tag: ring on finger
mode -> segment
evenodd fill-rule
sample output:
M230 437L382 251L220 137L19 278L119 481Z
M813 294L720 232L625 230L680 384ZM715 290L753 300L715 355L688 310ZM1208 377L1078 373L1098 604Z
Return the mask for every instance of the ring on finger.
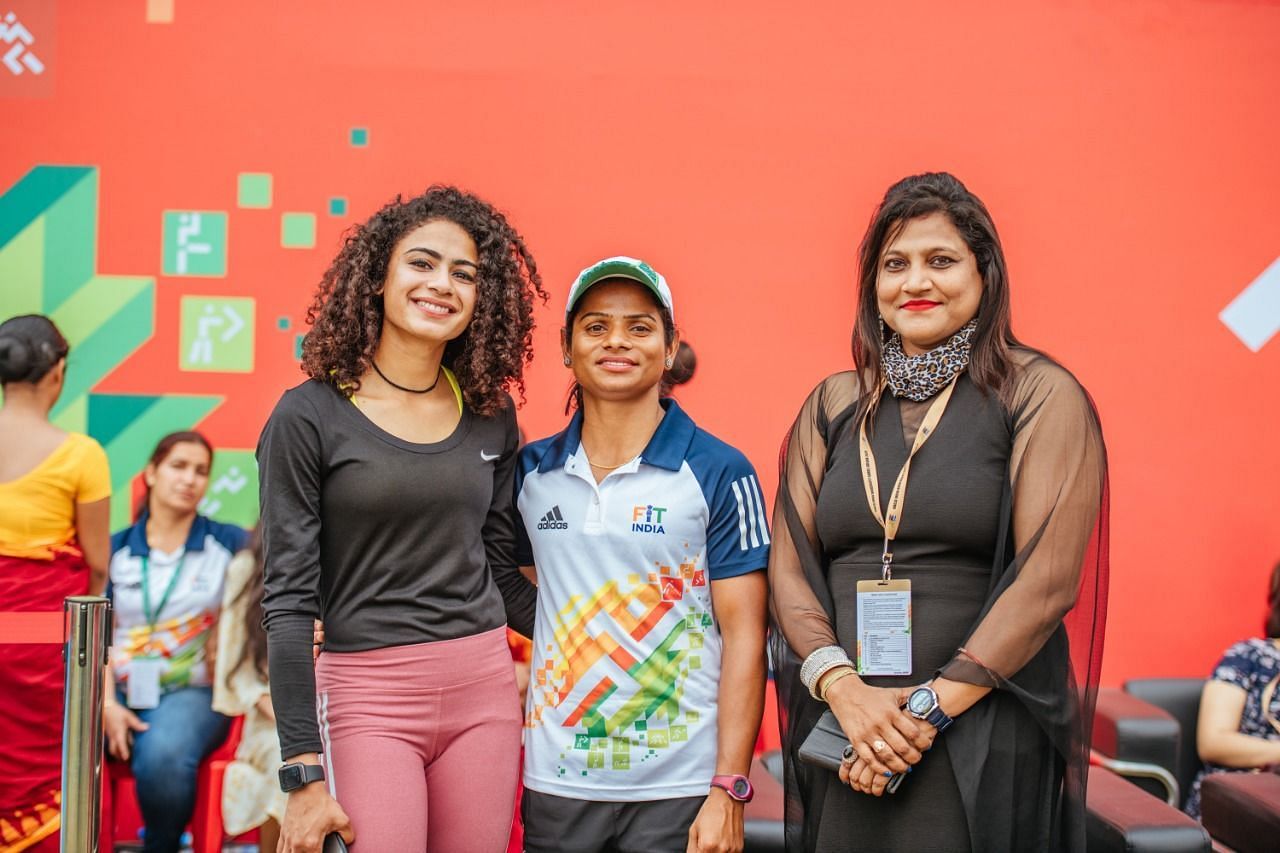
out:
M879 753L883 751L887 746L886 742L880 739L876 739L872 744L872 748L874 752Z

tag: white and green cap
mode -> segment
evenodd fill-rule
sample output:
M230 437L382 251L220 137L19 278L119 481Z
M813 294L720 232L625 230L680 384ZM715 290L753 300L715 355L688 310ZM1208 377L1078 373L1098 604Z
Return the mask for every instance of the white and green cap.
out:
M597 283L610 278L621 278L637 282L653 293L661 305L671 313L674 323L674 311L671 292L664 277L644 261L626 256L614 256L597 262L581 271L571 287L566 307L566 318L586 292Z

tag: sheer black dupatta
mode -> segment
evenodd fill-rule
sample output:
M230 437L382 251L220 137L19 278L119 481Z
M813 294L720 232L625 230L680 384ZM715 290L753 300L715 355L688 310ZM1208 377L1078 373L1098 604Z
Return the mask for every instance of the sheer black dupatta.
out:
M949 679L990 686L994 692L963 715L964 724L952 727L937 745L949 749L975 850L1022 849L1084 850L1084 807L1090 733L1103 648L1108 582L1108 494L1106 456L1097 413L1084 390L1067 371L1039 353L1019 349L1013 392L1004 410L1012 442L990 591L964 645L972 657L958 654L938 673ZM827 450L841 430L854 430L859 387L858 375L848 371L826 379L806 400L783 445L770 566L771 653L778 686L786 777L788 850L813 850L819 817L804 805L824 802L826 784L840 784L833 774L798 763L795 752L825 707L813 700L799 680L799 662L815 648L836 643L826 557L814 524L817 498L830 463ZM1054 755L1018 761L1016 719L1026 720L1013 703L1023 706L1054 745ZM999 816L985 807L1001 803Z

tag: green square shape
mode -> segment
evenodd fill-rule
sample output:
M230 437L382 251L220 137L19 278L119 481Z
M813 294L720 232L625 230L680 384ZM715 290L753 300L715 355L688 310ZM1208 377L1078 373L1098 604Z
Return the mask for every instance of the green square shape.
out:
M251 298L237 298L185 296L181 300L181 310L179 368L184 371L217 372L252 372L254 361L254 322L255 300Z
M597 751L592 751L587 754L587 769L604 769L605 765L605 756L603 752Z
M652 730L648 733L647 742L648 746L654 749L669 747L669 733L665 730Z
M627 738L616 737L612 739L612 751L615 753L629 752L631 747L631 741Z
M369 130L364 127L353 127L350 131L350 144L354 147L366 147L369 143Z
M590 750L590 739L588 735L583 734L575 735L574 750Z
M683 742L688 740L688 736L687 727L682 725L674 725L670 727L670 738L672 742Z
M647 728L647 721L643 719L639 719L634 723L634 727L636 731L645 731Z
M690 710L685 713L686 722L690 723L694 723L700 721L700 713L694 710Z
M271 207L272 201L272 175L268 173L240 173L237 178L237 207L248 209L267 209Z
M691 656L689 659L689 668L692 670L697 670L701 668L701 662L699 656Z
M162 272L168 276L195 276L222 277L226 275L228 217L225 212L209 211L163 211Z
M630 754L614 754L612 757L612 769L619 770L625 770L630 769Z
M316 220L315 214L303 212L286 212L281 215L281 246L285 248L298 248L309 249L315 247Z
M253 527L258 523L259 509L258 471L254 450L231 450L219 448L215 454L209 476L207 493L198 506L198 512L220 521L239 525L243 527Z
M703 634L699 633L689 633L689 649L699 649L703 648L704 638Z
M328 211L331 216L342 216L346 215L348 207L347 199L343 197L331 197L328 202Z

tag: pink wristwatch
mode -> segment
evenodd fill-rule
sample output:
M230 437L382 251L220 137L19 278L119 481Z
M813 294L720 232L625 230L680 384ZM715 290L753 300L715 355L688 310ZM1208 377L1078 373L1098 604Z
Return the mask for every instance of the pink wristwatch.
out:
M742 775L716 775L711 778L711 785L723 789L735 801L746 803L751 801L754 795L754 789L748 778Z

